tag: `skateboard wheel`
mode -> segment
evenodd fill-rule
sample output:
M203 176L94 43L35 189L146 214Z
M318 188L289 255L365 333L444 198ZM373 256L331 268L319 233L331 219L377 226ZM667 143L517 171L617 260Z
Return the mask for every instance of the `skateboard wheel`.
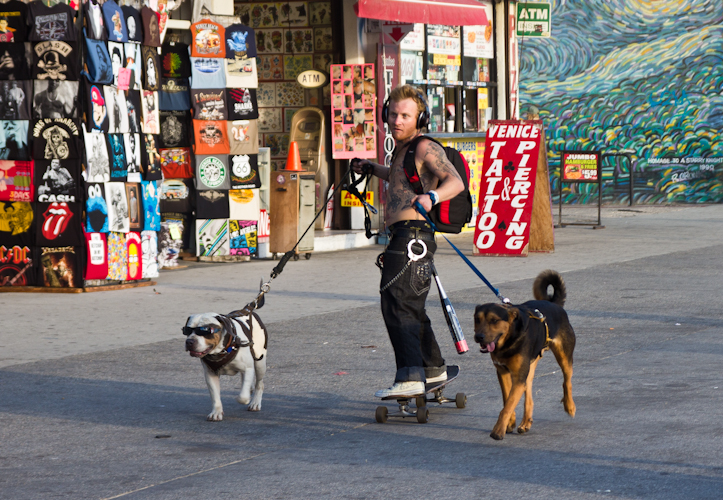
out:
M465 394L463 393L457 393L455 399L455 403L457 408L465 408L466 406L467 398Z
M293 259L294 261L298 261L300 257L300 255L298 254L294 254Z
M305 257L306 260L310 260L311 256L311 253L307 253L306 252Z
M387 421L388 411L387 407L382 406L378 406L376 410L375 419L376 417L376 422L381 423L386 423Z
M416 413L417 421L420 423L427 423L429 418L429 411L426 406L423 406L418 408Z
M426 405L426 397L424 396L419 396L415 398L415 406L418 408L420 408Z

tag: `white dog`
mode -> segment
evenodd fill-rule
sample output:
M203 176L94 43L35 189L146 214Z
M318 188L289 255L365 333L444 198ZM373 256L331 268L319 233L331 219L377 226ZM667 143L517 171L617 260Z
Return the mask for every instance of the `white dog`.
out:
M189 317L183 330L187 338L185 346L190 355L201 359L207 384L212 400L212 410L206 419L210 421L222 421L223 411L220 394L220 375L232 375L241 374L242 384L240 394L234 399L241 404L248 404L248 411L260 411L264 387L263 380L266 369L266 358L268 334L265 327L256 313L244 310L238 314L222 315L214 313L195 314ZM251 386L255 379L255 385L252 399Z

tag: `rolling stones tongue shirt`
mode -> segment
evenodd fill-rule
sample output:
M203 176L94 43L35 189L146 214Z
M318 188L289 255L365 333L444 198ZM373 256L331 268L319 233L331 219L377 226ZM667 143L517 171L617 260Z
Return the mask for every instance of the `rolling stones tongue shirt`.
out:
M36 241L37 245L46 246L62 246L79 245L83 243L82 229L81 225L82 207L81 203L68 203L62 202L44 203L40 202L36 204Z
M33 49L33 57L32 78L38 80L48 80L46 79L77 81L79 78L79 71L78 62L80 58L79 56L77 43L61 41L46 41L34 44Z
M34 216L32 204L28 202L0 202L0 244L8 247L12 245L33 246L33 224Z
M33 254L30 247L16 245L8 247L0 244L0 287L5 286L31 286L36 284Z
M196 184L197 190L217 189L226 190L230 189L230 175L227 160L227 155L195 155L196 167Z
M79 288L83 286L83 259L84 249L80 247L67 246L69 247L41 247L37 249L35 253L38 264L37 270L38 274L37 281L39 285L48 287L71 288Z
M195 154L228 154L230 150L228 138L228 129L226 121L213 121L193 120L195 143Z
M108 214L108 210L105 195L104 185L100 183L95 184L91 183L86 183L86 231L93 232L107 233L109 231Z
M78 162L74 160L59 160L35 160L35 167L36 197L38 202L63 202L72 203L80 200L80 191L79 187L80 181L80 166Z
M160 147L165 148L190 147L190 132L191 120L190 111L160 111L160 133L159 137Z
M207 57L222 58L226 57L225 44L225 30L223 26L206 19L194 23L190 26L192 38L191 53L191 57Z
M32 2L27 6L29 7L30 41L42 41L57 40L74 41L77 39L75 30L73 25L74 19L74 12L72 8L65 4L59 3L51 7L47 7L41 2Z
M56 119L41 119L35 122L32 129L33 149L33 159L58 159L62 160L79 158L77 143L79 138L79 130L77 125L74 120L66 118L60 118Z
M161 48L162 74L162 78L189 78L191 75L191 70L188 45L182 43L170 42L163 44Z
M33 185L34 171L33 161L12 161L2 160L0 163L0 201L11 201L33 202L34 187Z
M0 42L24 42L27 38L27 30L26 21L28 9L26 4L17 0L12 0L8 2L0 5Z
M258 118L258 106L256 89L250 88L234 88L230 89L226 89L226 96L228 115L228 120L249 120Z
M0 80L26 80L30 79L30 75L29 66L25 54L25 43L0 43Z
M126 157L125 144L123 134L107 134L108 144L108 150L110 154L110 181L126 181L128 174L128 170Z
M107 234L103 233L92 232L85 234L87 255L84 278L87 280L104 279L108 276L108 269Z
M226 90L222 89L195 89L191 91L191 99L194 118L198 120L227 120Z
M245 189L260 188L261 184L258 169L257 155L240 154L242 155L230 155L229 159L231 171L231 189Z
M85 182L108 182L110 179L110 161L105 134L97 132L88 132L84 129L83 131L85 147L86 169L83 174Z

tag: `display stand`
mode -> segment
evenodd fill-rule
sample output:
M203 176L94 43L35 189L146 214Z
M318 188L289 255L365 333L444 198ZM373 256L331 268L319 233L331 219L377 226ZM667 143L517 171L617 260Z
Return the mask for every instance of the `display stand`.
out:
M601 161L602 155L600 151L583 151L565 150L561 152L560 168L559 201L558 227L563 227L571 225L592 226L593 229L601 229L605 227L601 222L602 188L602 182ZM562 223L562 189L563 183L574 184L593 183L598 185L598 206L597 223L581 221Z
M0 287L0 293L10 292L19 293L87 293L103 291L110 291L151 286L155 286L158 282L146 279L144 280L132 281L114 284L86 286L81 288L47 287L31 286L22 286Z

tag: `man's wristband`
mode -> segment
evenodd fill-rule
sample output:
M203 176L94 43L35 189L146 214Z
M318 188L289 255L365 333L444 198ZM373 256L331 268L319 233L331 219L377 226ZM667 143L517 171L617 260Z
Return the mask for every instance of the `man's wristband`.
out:
M432 206L433 206L439 203L439 196L436 191L432 190L431 190L426 193L430 198L432 202Z

